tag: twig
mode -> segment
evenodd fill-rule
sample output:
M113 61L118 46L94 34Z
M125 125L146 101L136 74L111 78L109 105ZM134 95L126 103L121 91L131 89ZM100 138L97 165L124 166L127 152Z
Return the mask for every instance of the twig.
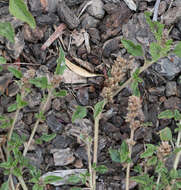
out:
M44 50L48 47L62 34L64 29L66 28L65 24L60 24L56 29L55 31L48 39L43 45L41 48L41 50Z
M160 3L160 0L156 0L155 7L154 5L154 10L153 21L157 21L158 15L158 11Z
M98 146L98 142L99 126L99 122L101 117L102 111L101 114L100 112L96 118L95 117L94 128L94 151L93 162L95 165L96 167L97 165L97 158ZM93 190L96 190L96 171L94 168L93 173ZM104 103L102 109L103 109L107 102L107 100L104 100Z

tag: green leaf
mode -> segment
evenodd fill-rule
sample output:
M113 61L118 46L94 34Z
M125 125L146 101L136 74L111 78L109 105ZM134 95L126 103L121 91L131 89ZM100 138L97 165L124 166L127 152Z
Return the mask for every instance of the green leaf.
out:
M128 52L134 56L143 56L143 52L142 48L140 44L135 44L131 41L130 40L122 39L121 41L123 45L127 50Z
M108 168L104 165L98 165L100 166L96 166L95 170L99 173L103 174L107 172L108 170Z
M143 185L147 185L148 177L147 175L143 175L141 176L137 176L131 177L131 180Z
M23 75L21 72L21 71L18 70L13 67L8 67L8 71L10 71L16 78L21 79Z
M160 60L162 48L161 47L158 43L154 42L153 42L151 43L150 44L150 53L152 57L152 59L154 62L158 60L159 58Z
M47 89L48 87L48 82L47 77L39 77L41 78L30 79L29 81L30 83L35 85L37 87L43 89Z
M50 134L44 134L39 138L42 140L46 142L48 142L55 138L56 136L56 134L54 133Z
M81 181L81 178L77 175L71 175L68 179L67 181L70 183L74 183L73 184L77 183Z
M14 43L14 38L15 34L14 29L11 24L10 22L0 22L0 35L7 38L10 42Z
M170 128L167 127L163 129L160 131L160 137L162 141L168 141L172 140L172 133L170 129Z
M146 144L147 148L144 153L143 152L140 156L140 158L146 158L152 156L156 149L156 147L154 145L150 144Z
M166 110L162 112L158 115L158 119L170 119L174 117L174 114L172 110Z
M124 141L123 141L120 148L120 162L123 163L127 161L129 157L129 149L127 143Z
M143 13L145 14L146 21L150 27L150 28L156 39L160 44L161 41L163 32L164 26L165 25L157 21L153 21L150 19L151 15L151 14L152 13L148 12Z
M104 103L105 103L103 99L102 101L98 102L94 107L94 116L93 114L94 118L94 119L101 113L104 107Z
M139 165L137 165L134 167L134 171L140 174L143 172L142 169L143 168Z
M176 46L173 51L173 53L179 57L181 57L181 42L179 42Z
M140 69L138 68L134 71L136 72L133 72L132 76L134 80L137 80L139 76L140 72Z
M33 184L33 189L31 190L43 190L44 189L43 186L39 185L40 184L35 184L34 186Z
M74 187L69 190L81 190L83 189L76 187Z
M63 74L65 69L66 69L65 56L63 49L60 47L59 50L59 58L57 60L57 66L55 72L55 74L60 75L62 75Z
M132 92L134 96L140 97L140 93L138 85L138 82L137 81L133 81L131 84L131 87L133 92Z
M86 107L81 106L77 106L75 111L72 116L72 122L75 122L76 119L82 119L87 115L87 111Z
M157 161L157 157L156 156L152 156L149 160L148 158L147 165L150 166L156 165Z
M1 190L9 190L9 181L4 182L1 186L0 189Z
M57 181L63 180L63 178L59 176L46 176L43 180L45 184L48 184L53 183Z
M119 163L120 163L120 152L119 154L118 150L110 148L109 151L109 153L111 157L112 161Z
M181 182L177 181L176 180L175 184L177 188L181 188Z
M4 57L0 56L0 64L5 64L6 63L6 59Z
M40 112L35 114L35 116L36 118L42 120L43 122L46 118L43 112L41 110Z
M0 167L6 169L10 169L12 166L11 162L2 162L4 163L0 163Z
M61 90L58 92L54 91L54 96L59 97L63 97L67 95L67 91L65 90Z
M17 94L16 99L17 107L20 109L26 106L27 104L27 102L23 101L21 95L19 94Z
M11 105L8 107L8 112L12 112L16 110L17 108L17 104L16 103Z
M178 176L178 171L173 168L172 168L169 173L169 174L172 179L176 179Z
M177 121L181 120L181 114L178 110L174 110L174 119Z
M27 6L24 2L23 0L10 0L9 5L9 12L14 16L24 22L28 23L33 30L36 26L36 24L34 18L30 12L29 11Z

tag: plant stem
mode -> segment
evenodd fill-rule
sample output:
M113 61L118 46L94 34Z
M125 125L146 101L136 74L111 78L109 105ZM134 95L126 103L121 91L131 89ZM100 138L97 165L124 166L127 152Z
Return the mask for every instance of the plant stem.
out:
M173 167L176 171L180 160L181 154L181 150L178 152L177 152L174 162ZM181 131L179 130L177 138L176 147L176 148L180 148L181 146ZM172 182L172 189L175 183L175 179L173 179ZM179 123L181 124L181 120Z
M8 143L11 139L12 135L16 122L18 118L19 113L21 109L17 109L15 113L15 116L11 127L8 135ZM8 152L9 152L9 151L8 150ZM8 156L9 156L9 155L8 154Z
M129 142L129 146L128 144L129 148L129 157L131 160L132 149L132 145L133 147L132 143L134 140L134 132L135 130L131 128L131 132ZM126 190L129 190L129 185L130 171L131 163L129 163L127 164L126 177Z
M181 150L178 152L177 152L174 163L173 168L176 170L178 166L181 154ZM179 130L176 144L176 148L177 148L181 147L180 143L181 139L181 130L180 132Z
M97 163L97 159L98 145L98 139L99 125L100 115L101 117L100 113L95 119L94 130L94 151L93 162L95 165L96 167ZM94 168L93 173L93 190L96 190L96 171Z
M24 190L28 190L27 186L26 185L22 176L19 176L18 179L23 189Z
M115 96L127 86L131 83L132 79L132 77L130 77L123 85L119 86L117 90L113 93L113 98ZM140 73L141 73L151 66L151 65L156 62L152 61L148 62L150 61L146 61L142 67L140 69Z
M34 126L33 130L31 134L28 142L26 146L25 147L25 148L23 152L23 156L26 156L28 150L35 134L37 129L39 125L39 123L41 120L42 119L37 119L37 120ZM48 96L45 103L43 101L41 105L40 104L40 109L42 106L41 112L42 110L43 115L46 110L47 106L51 100L54 88L51 88L48 93Z
M91 162L92 164L91 159L91 144L88 139L86 143L87 147L87 152L88 158L89 172L90 176L89 181L89 183L91 190L93 190L93 185L92 170L92 166Z
M93 162L95 165L96 167L97 165L97 157L98 147L98 143L99 127L99 123L101 116L102 112L101 111L95 119L94 126L94 151ZM93 173L93 178L92 176L93 180L93 190L96 190L96 171L94 168ZM102 109L102 111L105 105L106 105L107 101L108 100L104 99L104 103Z
M23 156L26 156L27 153L31 143L38 127L39 123L42 120L38 119L37 120L34 126L33 130L31 134L28 142L23 152ZM40 110L44 113L46 110L47 106L51 100L54 88L52 87L53 88L49 89L48 94L48 96L45 103L43 102L41 103L40 108L41 108ZM19 178L18 176L18 179L23 189L24 190L28 190L28 188L27 188L23 178L21 175Z

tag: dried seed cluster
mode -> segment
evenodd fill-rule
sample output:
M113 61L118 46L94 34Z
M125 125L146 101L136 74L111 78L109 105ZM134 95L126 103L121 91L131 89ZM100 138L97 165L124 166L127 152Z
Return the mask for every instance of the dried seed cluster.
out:
M140 98L136 96L131 96L129 97L128 106L128 112L126 118L126 122L129 122L130 124L130 129L135 130L141 126L141 121L139 121L144 119L143 117L142 106Z
M131 67L132 63L133 62L129 60L129 61L121 57L117 57L117 58L114 63L111 70L111 77L105 80L105 86L102 91L101 95L109 101L112 101L114 92L117 90L118 86L120 81L123 81L128 71Z
M164 158L171 153L172 150L170 145L169 145L168 141L162 141L160 146L159 146L157 151L157 155L160 160L164 161Z

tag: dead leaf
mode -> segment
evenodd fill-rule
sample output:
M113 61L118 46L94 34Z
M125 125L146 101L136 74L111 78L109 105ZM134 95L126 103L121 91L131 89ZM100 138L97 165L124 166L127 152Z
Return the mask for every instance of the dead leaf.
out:
M102 76L104 75L91 73L80 67L72 63L67 59L65 60L67 61L65 61L68 68L70 69L77 74L83 77L91 77Z

